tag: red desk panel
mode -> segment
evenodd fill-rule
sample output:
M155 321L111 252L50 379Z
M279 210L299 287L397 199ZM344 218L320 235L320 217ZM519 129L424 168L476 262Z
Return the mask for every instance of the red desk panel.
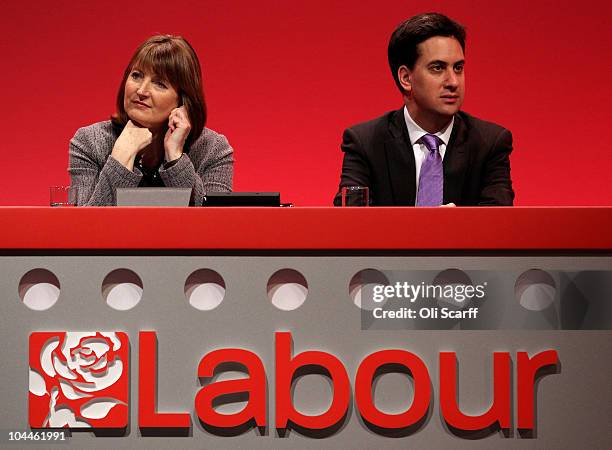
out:
M143 208L86 208L4 207L0 210L0 249L100 249L287 250L604 250L612 250L612 207L465 208Z

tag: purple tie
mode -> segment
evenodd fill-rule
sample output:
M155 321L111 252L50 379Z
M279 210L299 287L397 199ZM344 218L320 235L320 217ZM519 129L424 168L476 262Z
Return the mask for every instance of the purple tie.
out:
M429 151L427 156L421 167L416 206L438 206L442 205L443 199L443 168L442 159L439 150L440 141L438 137L430 134L426 134L419 140L427 147Z

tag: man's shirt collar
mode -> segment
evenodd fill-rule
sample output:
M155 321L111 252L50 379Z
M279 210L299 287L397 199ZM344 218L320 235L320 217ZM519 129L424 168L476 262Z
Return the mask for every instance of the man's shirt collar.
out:
M426 134L431 134L421 128L410 116L406 106L403 107L405 121L411 142L411 145L414 146L416 142L420 139ZM454 115L450 122L445 129L439 131L433 134L443 141L445 146L448 146L454 123Z

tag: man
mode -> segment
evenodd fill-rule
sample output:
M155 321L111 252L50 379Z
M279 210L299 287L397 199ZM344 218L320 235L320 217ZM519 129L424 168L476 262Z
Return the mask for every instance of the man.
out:
M371 203L378 206L435 206L512 205L514 196L511 183L509 155L512 150L512 137L509 131L495 124L478 119L460 110L465 91L464 68L465 30L461 25L440 14L430 13L415 16L402 23L392 34L388 48L388 59L394 79L402 94L405 107L345 130L342 145L344 157L339 191L334 200L334 204L341 205L341 188L347 186L369 186Z

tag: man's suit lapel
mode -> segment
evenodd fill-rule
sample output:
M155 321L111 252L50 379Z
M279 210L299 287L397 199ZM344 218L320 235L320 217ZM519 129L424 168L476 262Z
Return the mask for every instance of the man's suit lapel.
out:
M403 205L414 206L416 195L416 174L414 154L410 142L402 108L392 114L389 124L389 132L388 137L384 144L387 157L390 183L393 196L393 204L398 205Z
M443 162L444 180L444 186L443 203L451 203L460 204L461 195L465 176L468 167L469 157L467 146L467 127L460 114L456 114L450 139L445 154Z

